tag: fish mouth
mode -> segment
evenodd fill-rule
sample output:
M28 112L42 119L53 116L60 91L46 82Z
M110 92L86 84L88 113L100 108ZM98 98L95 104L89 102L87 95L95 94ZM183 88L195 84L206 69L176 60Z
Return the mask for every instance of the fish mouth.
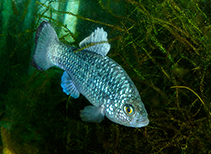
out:
M130 123L132 127L134 127L138 128L147 126L149 124L149 120L147 117L143 119L135 119L132 121L130 122L132 123Z
M146 126L147 125L149 124L149 119L147 117L146 119L139 122Z

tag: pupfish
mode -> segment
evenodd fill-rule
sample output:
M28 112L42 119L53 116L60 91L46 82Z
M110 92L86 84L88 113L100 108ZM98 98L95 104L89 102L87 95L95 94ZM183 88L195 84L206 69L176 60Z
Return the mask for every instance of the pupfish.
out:
M35 49L33 59L38 69L42 70L46 70L51 67L55 66L61 68L64 72L61 78L61 86L64 92L76 99L82 94L92 105L87 105L84 109L80 111L80 116L83 121L92 122L101 122L106 117L113 122L124 126L133 127L143 127L148 125L149 121L147 112L135 85L122 67L116 62L107 56L110 49L110 45L107 38L107 32L102 28L98 28L87 37L79 43L80 51L75 47L64 44L60 42L54 29L50 23L46 21L44 21L38 26L35 38Z

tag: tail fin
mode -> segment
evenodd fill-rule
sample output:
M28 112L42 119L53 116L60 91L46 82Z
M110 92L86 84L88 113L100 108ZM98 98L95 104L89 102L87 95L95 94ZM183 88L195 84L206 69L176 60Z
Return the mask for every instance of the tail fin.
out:
M55 65L54 64L51 59L50 56L50 55L54 50L53 48L55 44L58 44L59 42L57 35L55 31L52 26L48 22L44 21L38 26L35 39L35 46L36 44L35 51L33 58L34 58L33 60L36 64L38 69L45 70L46 70L51 67Z

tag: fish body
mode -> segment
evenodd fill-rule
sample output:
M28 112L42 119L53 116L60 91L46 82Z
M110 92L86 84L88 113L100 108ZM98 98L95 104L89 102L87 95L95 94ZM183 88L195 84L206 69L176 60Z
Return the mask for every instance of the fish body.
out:
M131 79L120 65L110 58L106 56L110 49L110 45L107 39L107 34L102 28L98 28L89 36L84 39L79 45L80 47L86 49L75 52L77 48L66 45L60 42L55 31L49 22L43 21L37 29L35 41L36 46L33 58L38 68L42 70L46 70L51 67L56 66L64 70L65 71L61 79L61 85L65 93L77 99L81 93L92 105L87 106L81 111L80 115L83 121L94 122L101 122L105 116L112 121L119 124L130 127L142 127L148 125L149 121L147 117L147 113L138 91Z

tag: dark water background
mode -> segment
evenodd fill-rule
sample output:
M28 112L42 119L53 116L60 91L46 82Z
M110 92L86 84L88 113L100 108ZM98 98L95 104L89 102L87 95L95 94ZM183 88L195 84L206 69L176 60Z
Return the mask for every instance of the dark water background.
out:
M1 72L0 79L0 113L1 139L0 146L2 153L21 154L52 154L81 153L113 153L118 154L141 153L145 154L154 153L211 153L211 95L211 79L210 61L211 57L211 2L202 0L150 0L146 1L136 0L78 0L79 4L77 13L68 12L68 4L75 4L73 0L38 1L34 0L0 0L0 68ZM137 87L148 112L150 123L147 127L137 129L117 125L106 119L100 123L90 123L82 122L78 112L90 103L82 96L76 100L65 95L60 86L61 70L57 68L52 68L44 72L37 70L30 65L32 55L34 48L34 37L37 27L42 19L49 21L55 28L62 42L78 47L78 43L87 36L97 27L103 27L108 33L109 40L112 46L108 56L118 62L127 72ZM67 20L67 16L74 16L77 20L73 22ZM76 27L74 32L70 30L71 24ZM184 86L173 88L171 86Z

